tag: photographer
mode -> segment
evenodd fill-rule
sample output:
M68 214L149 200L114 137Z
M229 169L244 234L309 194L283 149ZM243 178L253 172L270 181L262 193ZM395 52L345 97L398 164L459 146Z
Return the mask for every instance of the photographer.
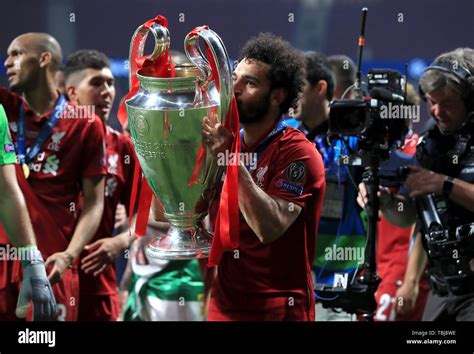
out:
M422 236L416 238L409 260L403 284L397 293L397 313L402 314L412 312L418 293L419 280L427 263L431 289L423 320L474 320L474 286L473 271L474 245L470 239L470 224L474 221L474 143L471 137L474 124L470 121L473 108L474 79L471 74L474 70L474 53L472 49L465 48L442 54L426 69L420 80L420 88L427 101L430 112L437 124L424 137L423 141L418 145L410 176L406 179L405 186L407 190L397 195L392 195L385 189L381 189L379 193L381 210L387 219L393 223L402 226L407 226L415 223L417 213L414 205L434 194L434 203L439 212L439 216L443 227L447 230L445 239L439 238L433 241L432 234L423 229ZM360 185L359 204L364 205L367 201L366 186ZM458 227L462 225L467 225L463 230Z

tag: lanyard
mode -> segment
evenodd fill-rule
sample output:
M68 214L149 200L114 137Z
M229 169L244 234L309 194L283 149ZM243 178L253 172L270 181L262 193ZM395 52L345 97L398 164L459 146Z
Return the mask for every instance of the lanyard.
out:
M18 125L17 143L19 163L25 164L31 161L39 152L42 146L49 136L52 130L58 122L66 106L66 98L61 94L53 111L45 124L43 124L39 133L35 141L26 154L26 124L24 104L21 104Z
M257 155L257 164L260 159L263 152L278 135L278 133L279 133L284 130L287 126L286 122L282 119L281 119L276 126L263 140L254 150L253 153ZM243 140L243 135L244 131L242 128L240 132L240 138L242 142ZM246 166L247 170L250 171L250 166Z

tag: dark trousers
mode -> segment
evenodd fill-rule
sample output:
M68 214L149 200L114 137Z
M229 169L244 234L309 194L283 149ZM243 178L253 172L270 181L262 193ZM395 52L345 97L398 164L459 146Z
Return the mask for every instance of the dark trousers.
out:
M466 295L454 295L450 293L445 296L441 296L430 290L429 296L425 308L422 320L425 321L474 321L474 292Z

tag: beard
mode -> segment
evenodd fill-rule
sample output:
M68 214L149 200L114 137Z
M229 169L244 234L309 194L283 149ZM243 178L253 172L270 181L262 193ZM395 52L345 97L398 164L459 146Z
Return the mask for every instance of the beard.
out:
M24 92L24 88L23 87L20 83L16 82L18 83L10 84L9 87L10 91L15 93L19 95L20 95Z
M261 121L269 109L270 103L270 91L257 103L247 104L242 102L237 96L236 100L240 119L240 122L244 124L255 123Z

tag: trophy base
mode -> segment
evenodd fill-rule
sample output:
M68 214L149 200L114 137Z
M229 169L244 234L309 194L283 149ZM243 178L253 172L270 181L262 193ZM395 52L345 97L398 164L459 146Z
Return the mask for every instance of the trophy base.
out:
M158 235L154 236L152 240L148 244L145 249L145 254L149 257L153 258L170 260L191 259L207 258L210 253L212 243L213 235L205 229L199 227L186 229L177 229L172 226L166 234Z

